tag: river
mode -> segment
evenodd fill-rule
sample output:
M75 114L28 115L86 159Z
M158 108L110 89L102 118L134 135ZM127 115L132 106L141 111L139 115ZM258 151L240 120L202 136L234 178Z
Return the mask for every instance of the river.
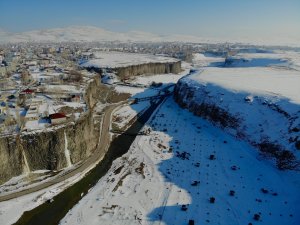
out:
M69 210L73 208L88 192L98 181L101 177L105 175L110 168L113 162L116 158L120 157L128 151L131 145L135 139L137 135L131 135L138 133L147 121L158 106L163 102L164 98L155 103L152 103L150 107L129 127L125 133L118 136L112 141L110 145L107 153L101 162L100 162L82 179L53 198L53 202L46 202L39 206L29 211L24 212L20 219L14 225L42 225L52 225L59 224L60 220L67 214ZM126 133L131 134L127 135Z

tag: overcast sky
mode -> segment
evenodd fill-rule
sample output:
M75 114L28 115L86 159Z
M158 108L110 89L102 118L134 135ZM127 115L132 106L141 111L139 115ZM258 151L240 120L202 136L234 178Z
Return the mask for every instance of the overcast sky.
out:
M17 32L40 29L63 27L74 25L90 25L99 27L113 31L119 31L124 32L134 30L150 32L160 34L183 34L194 35L203 37L226 38L237 37L244 38L258 37L265 38L286 37L300 39L300 0L0 0L0 28L8 31Z

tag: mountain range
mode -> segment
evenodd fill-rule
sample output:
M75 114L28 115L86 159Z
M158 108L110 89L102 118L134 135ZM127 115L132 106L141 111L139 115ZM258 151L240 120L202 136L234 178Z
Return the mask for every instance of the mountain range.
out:
M109 41L117 41L126 42L124 41L140 42L144 41L151 42L163 42L167 41L171 42L175 41L186 42L208 42L209 40L193 36L185 35L159 35L151 33L139 31L119 32L115 32L92 26L69 26L71 27L37 30L29 31L17 33L8 32L4 30L0 29L0 42L5 43L9 42L13 43L20 42L44 42L48 41L53 42L70 42L74 41L78 42Z
M300 40L296 40L288 38L274 40L266 39L258 39L254 40L249 38L221 39L211 38L206 38L189 35L178 35L174 34L166 35L161 35L147 32L139 31L119 32L115 32L93 26L70 26L65 28L59 28L36 30L16 33L10 32L0 29L0 43L34 42L105 42L109 41L132 42L181 42L204 43L223 43L227 42L232 43L237 42L249 44L279 45L300 46Z

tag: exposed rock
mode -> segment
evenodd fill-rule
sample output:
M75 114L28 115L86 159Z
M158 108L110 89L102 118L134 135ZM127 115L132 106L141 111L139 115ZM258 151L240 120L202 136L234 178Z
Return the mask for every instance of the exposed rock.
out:
M99 137L99 117L96 121L93 116L92 110L89 110L79 118L76 122L66 124L66 126L45 131L32 133L26 133L19 136L9 136L0 138L0 184L5 182L15 176L21 175L24 171L24 167L28 166L30 171L39 170L58 170L67 166L66 158L64 153L65 149L65 138L64 133L65 131L68 142L68 149L70 152L70 157L73 164L85 159L92 154L97 144ZM98 81L98 76L91 82L90 82L85 95L87 105L91 108L95 105L97 101L101 100L101 96L107 95L103 92L108 92L110 89L101 89L102 85Z
M150 63L146 64L136 65L125 67L116 68L115 70L117 75L122 79L127 79L131 77L131 76L135 76L145 74L162 74L173 73L177 74L177 73L181 72L181 63L179 60L178 62L160 63Z
M178 62L157 63L148 63L136 65L127 66L114 68L105 68L105 70L110 70L110 72L113 72L119 76L121 80L124 80L134 76L149 74L153 75L154 74L161 74L174 73L176 74L181 72L181 61L176 61ZM95 67L87 67L88 70L92 70L100 74L104 73L103 72L102 69Z
M231 133L237 137L246 141L258 149L263 156L273 158L275 159L276 165L279 169L296 169L300 168L300 161L297 159L292 151L287 150L288 148L272 140L267 135L266 138L259 141L253 140L251 136L246 133L244 128L243 119L239 114L235 115L227 109L219 105L218 101L216 99L217 97L210 93L206 86L198 83L196 85L184 77L177 82L174 91L174 99L180 106L187 109L196 115L208 120ZM274 104L269 104L268 107L276 113L281 115L288 120L290 119L289 114ZM291 139L290 143L295 142L295 148L300 149L298 138ZM297 129L293 129L292 131L297 131Z
M206 101L207 93L204 93L205 89L201 90L198 88L189 86L181 80L179 80L175 87L174 94L174 98L177 103L182 107L187 109L192 112L196 115L210 120L224 128L227 127L238 129L239 125L239 118L231 115L226 111L218 106ZM199 99L200 98L194 99L194 93L195 91L199 92L203 91L203 98Z

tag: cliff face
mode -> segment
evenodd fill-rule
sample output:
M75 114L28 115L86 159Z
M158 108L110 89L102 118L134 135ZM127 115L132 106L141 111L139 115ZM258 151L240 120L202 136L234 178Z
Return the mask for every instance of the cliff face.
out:
M276 164L279 169L296 169L300 168L299 153L297 149L297 145L299 138L297 134L298 130L297 126L298 114L290 114L276 104L269 101L263 96L249 96L249 93L240 93L232 92L224 88L205 83L203 84L188 77L183 77L176 85L174 91L174 99L180 106L187 109L196 115L211 121L217 125L238 138L246 141L259 150L262 155L268 158L273 158Z
M217 124L224 128L228 127L239 130L239 118L230 114L230 113L217 105L208 100L209 98L206 91L204 87L195 86L191 86L186 83L181 78L176 85L174 91L174 98L177 103L182 107L187 109L192 112L196 115L212 121ZM195 96L201 96L204 98L198 98Z
M47 131L32 133L27 133L15 136L4 137L0 138L0 184L3 183L13 177L29 171L40 170L58 170L70 165L70 161L73 164L85 159L92 154L97 144L99 137L99 117L95 120L92 110L88 110L76 123L69 123L59 128L48 129ZM101 96L99 93L101 85L96 77L88 86L85 97L89 107L94 106ZM69 152L70 157L67 156Z
M0 167L0 183L2 183L12 177L15 176L22 174L25 164L24 162L23 155L20 148L18 148L16 142L16 138L14 137L5 137L0 139L0 160L1 158Z
M179 60L178 62L160 63L151 63L136 65L134 65L126 67L121 67L114 69L119 77L122 79L130 78L131 76L135 76L145 74L160 74L173 73L177 74L177 73L181 72L181 63Z
M66 126L52 131L45 131L37 133L18 136L5 137L0 139L0 157L1 161L0 166L0 184L15 176L21 175L22 173L37 170L58 170L68 166L66 154L66 150L70 152L70 159L72 164L76 163L88 157L94 151L100 134L97 131L99 124L95 124L90 112L75 123Z

